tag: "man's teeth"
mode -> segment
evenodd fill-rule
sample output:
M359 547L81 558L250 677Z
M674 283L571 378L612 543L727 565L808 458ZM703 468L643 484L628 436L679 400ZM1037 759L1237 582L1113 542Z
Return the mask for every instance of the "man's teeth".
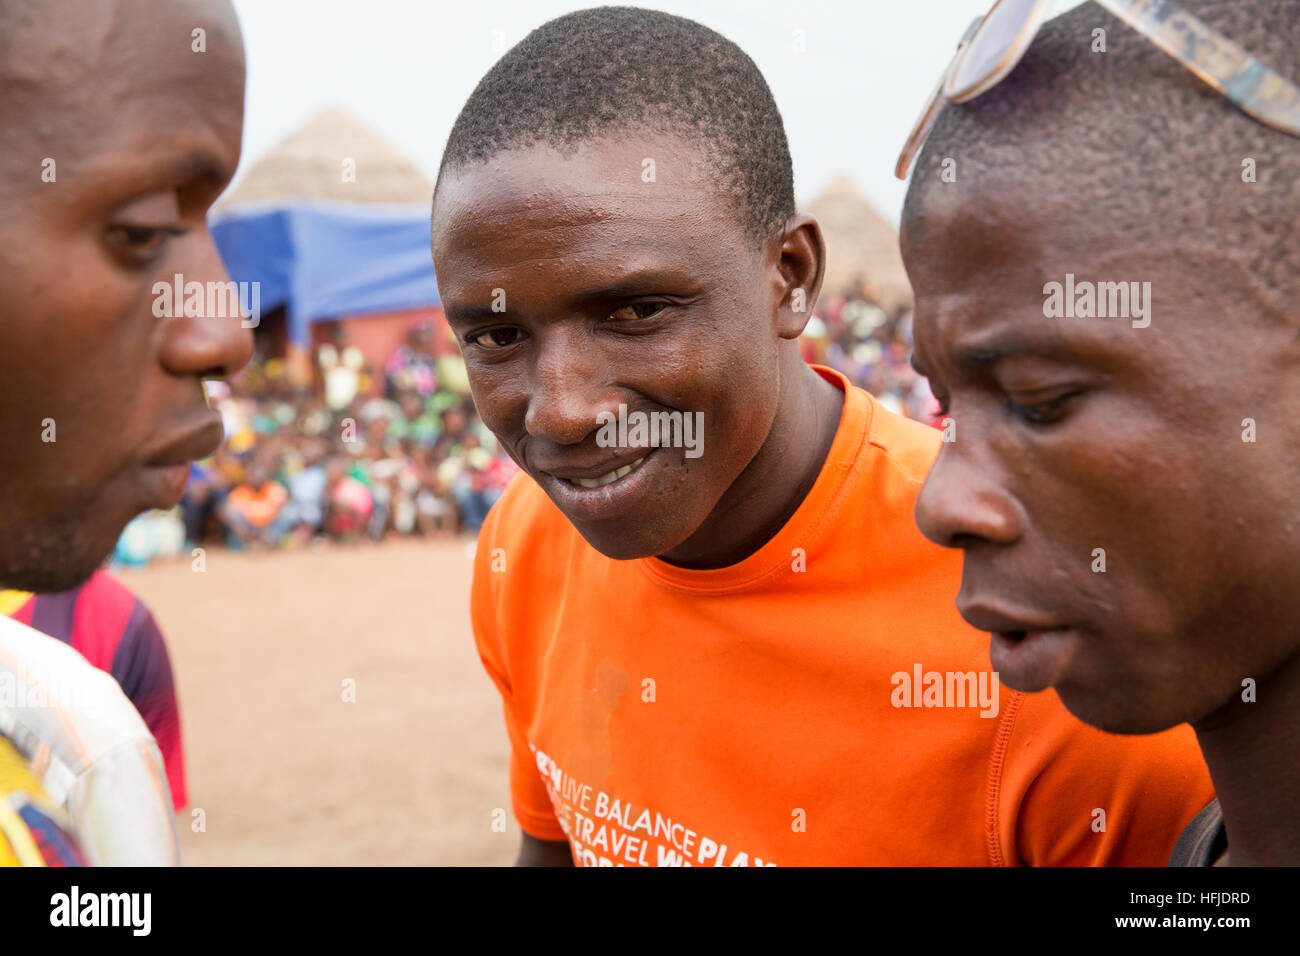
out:
M625 476L638 466L645 460L644 456L629 464L602 475L594 479L574 478L572 482L584 488L591 489L598 488L611 483Z

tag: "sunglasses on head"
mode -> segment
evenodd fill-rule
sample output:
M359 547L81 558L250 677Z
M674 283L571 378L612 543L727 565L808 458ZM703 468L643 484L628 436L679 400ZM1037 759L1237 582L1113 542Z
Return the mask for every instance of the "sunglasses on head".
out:
M1290 135L1300 137L1300 90L1233 42L1168 0L1096 0L1097 3L1195 73L1198 77L1255 120ZM987 92L1009 75L1027 51L1046 17L1052 0L997 0L989 12L971 23L899 156L894 173L903 180L947 102L966 103Z

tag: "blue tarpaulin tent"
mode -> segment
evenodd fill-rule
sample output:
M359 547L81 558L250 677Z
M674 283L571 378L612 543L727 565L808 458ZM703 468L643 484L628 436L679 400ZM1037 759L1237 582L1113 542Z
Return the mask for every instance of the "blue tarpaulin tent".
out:
M310 341L310 327L313 322L361 314L440 305L431 257L429 207L334 203L304 200L224 209L212 217L211 230L232 281L260 283L260 306L263 313L284 305L291 342L306 346Z

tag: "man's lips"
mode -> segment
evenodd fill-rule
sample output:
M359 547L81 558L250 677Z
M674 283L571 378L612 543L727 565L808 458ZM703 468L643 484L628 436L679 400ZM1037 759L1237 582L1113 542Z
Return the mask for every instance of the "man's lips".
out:
M618 456L609 458L601 462L588 464L568 463L558 463L553 466L543 464L537 466L537 470L569 482L600 480L621 469L633 466L644 460L653 449L649 448L633 448Z
M143 456L144 467L145 507L168 509L173 507L179 502L188 481L190 462L210 455L220 444L224 434L220 416L214 412L205 415L200 423L161 443Z
M991 634L990 657L993 666L1005 683L1018 690L1032 692L1043 690L1057 683L1073 657L1078 644L1079 633L1075 628L1032 613L1008 612L991 605L959 601L960 614L970 625Z
M666 459L656 448L637 448L599 463L540 467L534 472L558 507L573 521L596 521L617 517L633 507L655 480L655 473Z
M204 416L200 423L183 431L145 454L142 459L147 466L164 468L184 464L206 457L214 452L221 442L224 435L221 418L216 412Z
M645 455L631 463L621 466L602 474L596 478L589 479L579 477L565 479L583 488L590 490L603 487L624 477L645 461Z
M959 599L958 608L963 618L976 629L993 633L1011 634L1016 633L1048 631L1056 629L1061 626L1047 617L1030 613L1006 612L992 605L975 602L969 602Z

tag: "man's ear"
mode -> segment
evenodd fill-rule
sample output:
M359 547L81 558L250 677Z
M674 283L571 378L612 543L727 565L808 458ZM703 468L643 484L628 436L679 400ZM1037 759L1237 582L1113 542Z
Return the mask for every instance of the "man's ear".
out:
M796 339L801 335L811 315L824 277L826 252L824 238L817 220L810 214L800 213L788 219L781 239L777 267L780 278L778 292L782 296L778 308L778 334L785 339Z

